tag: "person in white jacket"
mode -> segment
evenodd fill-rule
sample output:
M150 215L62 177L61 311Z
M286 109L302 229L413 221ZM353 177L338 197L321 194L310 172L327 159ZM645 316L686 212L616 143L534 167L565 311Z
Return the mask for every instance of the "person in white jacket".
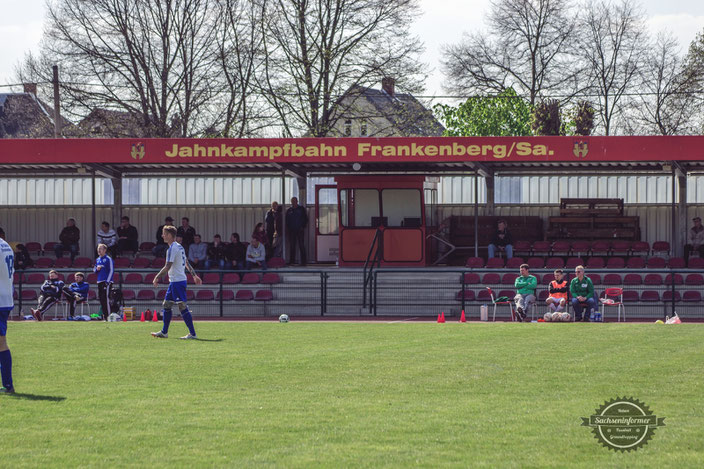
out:
M118 238L116 233L110 226L110 225L107 221L102 222L100 231L97 232L96 242L96 246L102 244L106 245L109 253L112 258L116 257L117 252L117 246Z
M246 255L246 261L247 269L258 269L265 270L267 269L266 260L266 251L264 245L257 240L256 238L252 238L251 242L247 248Z

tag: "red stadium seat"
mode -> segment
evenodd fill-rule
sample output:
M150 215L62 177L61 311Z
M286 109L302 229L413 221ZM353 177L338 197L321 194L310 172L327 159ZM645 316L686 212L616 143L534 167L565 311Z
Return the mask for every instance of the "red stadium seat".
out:
M464 276L464 283L466 284L470 284L474 285L479 284L481 283L480 276L475 273L471 272L469 273L465 273Z
M664 258L658 257L652 257L648 259L647 264L647 268L658 269L662 269L666 268L666 261Z
M137 294L137 300L142 301L151 301L155 300L155 295L153 290L151 289L147 289L143 290L140 290Z
M46 242L43 247L43 249L42 249L44 253L53 253L55 248L55 246L59 243L51 241L53 242Z
M605 262L603 258L601 257L591 257L587 262L586 268L589 269L601 269L605 267Z
M129 258L123 257L119 257L121 258L114 259L114 267L117 269L125 269L130 267L131 262Z
M232 272L228 272L230 273L224 273L223 275L222 282L225 284L236 284L240 283L240 275L236 273Z
M521 254L526 253L524 254L530 255L531 251L531 243L530 241L522 240L518 240L513 243L513 250L514 254Z
M514 273L507 273L502 276L501 280L501 284L506 285L512 285L512 287L515 283L515 281L518 276L518 274Z
M195 299L198 301L214 301L215 297L215 293L213 291L209 290L198 290L196 294Z
M36 290L30 289L24 289L23 288L21 297L22 301L35 301L38 299L38 295Z
M655 241L652 246L651 252L654 256L657 253L661 253L667 255L669 255L670 251L670 243L666 241Z
M580 257L572 257L568 258L565 265L565 269L574 270L577 266L582 265L584 265L584 260Z
M37 255L42 252L42 247L41 243L32 241L24 243L27 250L30 254L34 254Z
M688 268L693 269L704 269L704 258L701 258L698 257L694 258L690 258L688 264Z
M165 298L167 290L163 289L162 289L158 291L156 295L156 299L159 301L163 301Z
M577 257L582 257L590 252L591 243L587 241L582 241L578 240L572 242L572 254Z
M466 261L465 266L471 268L483 268L485 264L484 259L480 257L469 257Z
M665 302L671 302L672 300L672 292L671 290L667 290L663 292L662 299ZM675 291L675 296L674 294L675 302L679 302L681 301L681 297L679 291Z
M49 258L45 257L39 257L41 258L37 258L34 262L34 268L41 269L49 268L53 266L54 264L54 259Z
M595 285L600 285L602 282L601 274L591 273L587 276L593 281L591 282Z
M43 284L46 279L46 275L39 273L31 273L26 275L26 283L29 284L39 284L37 285Z
M631 241L623 240L616 240L612 242L611 251L611 255L619 255L626 256L630 255L631 251L632 243Z
M639 301L639 295L637 291L629 290L623 292L623 301L626 302L635 302Z
M643 258L639 257L633 257L629 258L626 264L626 268L631 269L644 269L646 264L645 260Z
M631 255L648 255L650 252L650 246L648 242L644 241L634 241L631 247Z
M621 277L619 274L611 273L610 274L606 274L603 278L603 284L606 285L620 285L622 284Z
M538 301L542 303L543 302L548 298L549 294L548 290L544 289L541 289L538 294L537 299Z
M220 282L220 274L218 273L214 273L208 272L203 275L202 280L203 284L212 285L221 283Z
M141 258L139 257L134 259L132 263L132 268L139 269L145 269L150 267L151 261L150 259L146 258Z
M90 289L88 293L88 300L93 300L97 299L97 295L95 291L96 290Z
M124 284L141 284L143 281L142 275L140 273L136 273L132 272L125 275L123 281Z
M267 263L268 267L271 268L278 268L285 267L285 261L283 258L279 257L272 257Z
M607 259L606 268L613 269L622 269L624 268L626 264L623 258L619 257L611 257Z
M535 241L532 246L532 253L534 256L539 255L548 255L551 251L552 247L551 242L547 241Z
M145 241L140 244L139 249L139 253L142 254L152 255L152 250L155 246L154 242Z
M54 263L54 268L59 269L67 268L71 267L71 259L68 257L61 257L63 258L58 258Z
M145 274L144 278L143 283L148 285L152 285L153 283L154 278L156 277L156 273L152 273ZM164 284L168 283L168 275L166 275L160 278L159 282L160 284Z
M702 301L702 297L700 292L698 291L686 291L683 293L682 300L684 302L689 302L698 303Z
M506 268L517 269L524 263L524 259L521 257L513 257L509 259L508 259L506 263Z
M278 273L265 273L262 275L261 282L263 284L276 284L281 283L281 279Z
M492 301L491 296L488 289L481 289L476 295L476 300L482 302L490 302Z
M684 281L682 275L678 274L674 274L674 281L675 285L683 285ZM671 285L673 279L672 274L668 274L665 279L664 283L666 284L664 285Z
M75 282L75 274L73 273L69 273L66 277L65 283L68 285L74 282Z
M487 261L486 268L503 268L505 264L504 263L504 259L502 258L495 257L493 258L489 258Z
M697 286L704 285L704 278L701 274L695 273L691 273L693 274L688 274L685 278L685 282L684 280L685 285L692 286Z
M652 290L646 290L641 293L640 300L642 302L658 302L660 301L660 297L659 292Z
M501 280L501 278L499 274L495 273L486 273L488 274L484 274L482 281L483 285L495 285L500 284Z
M516 294L515 290L502 290L498 292L498 297L502 297L505 296L513 300Z
M631 273L627 274L623 277L623 285L640 285L643 283L640 274Z
M571 252L571 242L563 240L558 240L553 243L551 252L554 257L559 255L566 256Z
M564 268L564 262L562 258L560 257L549 257L546 262L545 264L545 268L550 269L560 269Z
M233 291L231 290L222 290L224 291L216 293L216 298L218 301L222 298L223 301L230 301L234 300L235 296Z
M603 240L599 240L592 242L591 249L591 255L602 255L609 256L611 249L611 241Z
M186 300L189 301L193 301L195 298L195 292L192 290L187 290L187 295Z
M26 283L26 277L24 274L18 273L16 270L15 273L13 275L13 283L15 284L19 284L20 282L21 279L23 281L20 283Z
M235 296L235 300L240 301L248 301L253 300L254 296L251 290L238 290Z
M150 264L150 267L156 269L160 269L164 267L166 261L165 258L159 257L157 257L152 260Z
M464 293L464 300L467 301L474 301L475 299L475 292L472 290L465 290ZM457 292L456 297L457 300L460 301L462 300L463 293L461 290Z
M259 274L250 272L251 273L245 273L242 278L241 283L244 284L256 284L260 283L260 278Z
M128 289L123 289L122 291L123 299L126 301L132 301L136 299L136 294L134 290Z
M90 258L84 257L76 257L73 262L73 267L79 269L86 269L92 266L92 261Z
M686 267L686 262L684 258L678 257L671 257L668 261L668 267L672 269L682 269Z
M660 274L646 274L644 280L644 284L646 285L653 286L657 286L662 285L662 278Z
M540 269L544 267L545 262L544 258L538 257L532 257L528 259L526 263L528 264L530 269Z
M273 292L270 290L258 290L256 293L254 300L259 301L269 301L273 300Z
M90 284L96 284L97 282L97 274L93 272L89 273L88 273L86 277L86 282Z

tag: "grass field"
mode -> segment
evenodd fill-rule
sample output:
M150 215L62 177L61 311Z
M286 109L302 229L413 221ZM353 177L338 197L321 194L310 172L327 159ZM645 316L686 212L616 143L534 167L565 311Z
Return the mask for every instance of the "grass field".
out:
M196 323L200 341L158 340L148 336L156 325L137 323L10 323L8 341L12 350L17 396L0 396L0 464L5 467L411 467L702 467L704 452L704 325L605 324L295 323L257 322ZM667 423L642 450L619 454L601 447L588 428L579 424L608 399L626 395L640 399ZM182 322L172 324L172 338L187 332Z

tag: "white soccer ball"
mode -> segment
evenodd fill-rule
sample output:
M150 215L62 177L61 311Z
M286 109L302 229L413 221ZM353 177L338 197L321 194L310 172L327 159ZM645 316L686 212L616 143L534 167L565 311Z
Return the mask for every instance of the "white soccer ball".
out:
M553 313L552 314L552 321L555 322L560 322L562 317L560 312L555 312Z
M552 313L548 312L549 313L545 313L544 317L544 321L547 322L551 322L552 320Z
M108 321L111 322L117 322L122 321L122 319L120 315L116 313L111 313L108 317Z
M569 322L571 318L569 313L565 312L561 313L561 318L562 322Z
M286 314L281 314L279 317L279 322L282 323L288 323L290 320L289 316Z

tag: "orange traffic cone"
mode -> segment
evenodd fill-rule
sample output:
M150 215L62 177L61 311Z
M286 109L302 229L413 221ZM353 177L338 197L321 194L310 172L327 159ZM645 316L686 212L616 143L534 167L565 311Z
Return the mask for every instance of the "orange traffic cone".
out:
M156 311L156 310L152 312L152 321L154 322L158 322L158 315Z
M441 312L438 316L437 322L439 323L443 323L447 322L445 320L444 312Z
M461 315L459 321L459 322L464 323L466 322L465 312L466 311L462 310Z
M141 323L142 322L145 322L146 319L145 316L146 311L142 311L140 318Z

